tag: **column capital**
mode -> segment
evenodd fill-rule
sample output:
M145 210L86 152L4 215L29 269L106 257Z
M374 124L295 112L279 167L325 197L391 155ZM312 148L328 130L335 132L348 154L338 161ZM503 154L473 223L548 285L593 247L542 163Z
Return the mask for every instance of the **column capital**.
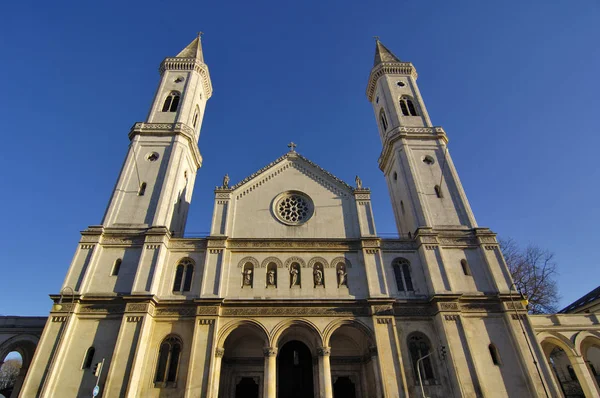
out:
M321 356L330 356L331 352L331 348L329 347L318 347L317 350L318 355Z
M224 348L217 348L215 351L215 356L219 358L221 358L223 357L225 352Z
M271 347L267 347L263 348L264 357L272 357L277 355L277 348Z

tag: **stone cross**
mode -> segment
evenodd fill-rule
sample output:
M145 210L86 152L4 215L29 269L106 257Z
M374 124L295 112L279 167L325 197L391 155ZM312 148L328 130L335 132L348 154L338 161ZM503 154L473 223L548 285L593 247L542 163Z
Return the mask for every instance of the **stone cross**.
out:
M373 37L376 41L380 41L380 40L379 36L373 36Z
M295 152L295 147L297 146L294 142L290 142L287 146L290 148L290 152Z

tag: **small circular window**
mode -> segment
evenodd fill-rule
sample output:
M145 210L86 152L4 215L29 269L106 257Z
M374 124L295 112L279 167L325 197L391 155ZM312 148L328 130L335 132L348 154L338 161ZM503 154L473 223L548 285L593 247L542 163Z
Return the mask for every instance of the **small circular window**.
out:
M423 162L428 165L431 165L435 163L434 159L431 156L427 155L422 158L422 160Z
M296 191L289 191L281 194L274 200L273 207L273 212L277 219L283 223L289 225L300 225L306 222L313 215L314 207L312 200L304 193Z
M401 81L398 81L397 84L399 87L404 87L405 85L405 83Z

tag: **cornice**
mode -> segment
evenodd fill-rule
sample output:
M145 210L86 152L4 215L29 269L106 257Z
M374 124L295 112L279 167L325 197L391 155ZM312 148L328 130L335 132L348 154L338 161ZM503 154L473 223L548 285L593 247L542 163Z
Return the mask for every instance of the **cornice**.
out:
M388 62L384 63L381 63L374 67L371 72L366 90L366 95L370 102L372 102L375 91L377 81L382 75L387 74L406 75L411 76L416 80L418 76L416 70L410 62Z
M161 75L167 70L193 70L200 74L203 84L207 100L212 96L212 85L209 73L208 66L196 58L180 58L174 57L172 58L165 58L159 67L159 71Z
M200 168L202 164L202 157L199 151L197 143L195 141L194 129L183 123L148 123L138 122L133 125L129 134L129 139L132 140L134 136L138 135L145 136L163 136L180 135L188 141L192 154L193 160L197 168Z
M394 144L398 141L406 138L422 140L441 140L447 144L448 140L445 132L442 127L436 126L434 127L397 127L386 134L385 141L384 140L383 148L378 160L379 168L383 171L385 171L386 166L392 155Z

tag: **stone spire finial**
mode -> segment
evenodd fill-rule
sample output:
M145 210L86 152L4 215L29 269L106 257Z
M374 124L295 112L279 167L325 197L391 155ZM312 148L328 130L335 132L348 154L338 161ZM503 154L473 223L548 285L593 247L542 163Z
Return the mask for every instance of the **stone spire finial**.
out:
M374 67L381 63L388 62L403 62L398 58L388 49L381 43L378 36L373 36L376 40L376 48L374 62Z
M203 32L199 32L196 38L178 54L177 53L176 58L195 58L201 62L204 63L201 41L201 37L203 34Z

